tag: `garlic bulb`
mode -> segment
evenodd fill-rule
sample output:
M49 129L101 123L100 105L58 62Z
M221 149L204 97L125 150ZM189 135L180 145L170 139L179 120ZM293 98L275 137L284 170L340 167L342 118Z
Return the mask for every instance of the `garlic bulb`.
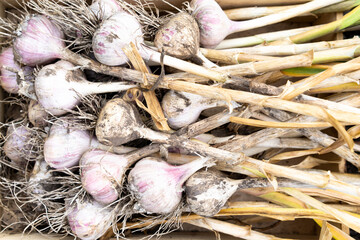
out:
M137 201L137 203L141 209L144 209L147 213L166 214L173 212L178 206L181 200L183 189L183 183L195 172L206 165L207 160L205 157L180 166L173 166L160 159L148 157L139 161L130 172L128 178L130 190Z
M20 65L15 61L12 47L9 47L4 50L0 55L1 76L0 80L2 88L9 93L18 93L19 89L19 82L22 80L26 80L30 77L27 77L33 74L33 68L25 66L26 67L20 67ZM19 74L22 74L24 79L20 78ZM13 71L17 71L18 72L13 72Z
M109 18L104 21L99 28L94 34L92 47L94 51L94 54L97 60L102 63L111 66L115 66L124 64L129 60L125 54L121 49L126 46L132 42L138 45L143 42L142 34L142 30L141 26L135 17L128 13L124 12L117 12Z
M261 188L274 187L267 178L248 178L237 180L224 177L219 171L199 171L192 175L185 183L186 199L187 205L191 211L199 215L209 217L213 216L218 213L232 195L238 190L242 190L252 188ZM306 187L310 187L312 186L299 182L283 178L277 178L277 185L280 187L293 187L297 188Z
M154 43L159 51L164 50L166 54L182 59L189 59L193 57L197 54L199 50L200 38L200 33L198 25L193 17L189 14L185 12L181 12L172 17L171 19L158 30L155 36Z
M45 141L44 146L44 157L46 162L52 167L56 169L62 169L72 167L77 165L83 153L87 151L91 146L93 140L89 132L84 130L80 130L75 128L70 128L65 125L63 125L59 122L52 125L49 136Z
M95 0L89 7L89 8L94 14L98 19L103 20L108 18L117 12L122 11L122 9L121 7L116 0Z
M126 156L113 154L102 150L94 149L95 150L90 150L84 153L80 160L81 178L82 185L85 190L98 202L104 204L109 204L115 201L119 196L118 188L121 191L124 175L129 165L129 161Z
M92 200L86 200L83 202L77 201L72 204L66 204L67 213L67 217L69 225L73 233L79 238L83 240L95 240L99 238L110 228L112 221L112 217L110 209Z
M46 125L47 123L46 119L47 120L49 116L49 115L45 110L37 101L33 100L31 100L28 107L28 117L30 122L36 127L42 127Z
M212 216L219 212L224 205L231 196L235 193L238 188L238 184L231 181L227 178L222 177L220 173L216 171L199 171L192 176L187 180L185 184L186 198L187 205L191 211L202 216Z
M154 43L160 53L163 49L166 54L181 59L187 60L191 60L208 68L218 67L217 65L207 59L200 51L200 32L199 27L194 17L186 12L180 12L171 17L168 22L159 28L155 36Z
M69 127L66 121L62 122L60 118L60 121L55 122L50 129L50 133L44 144L44 157L46 162L52 167L56 169L62 169L77 166L80 160L82 155L88 150L94 148L98 148L102 149L106 151L112 151L118 153L126 153L134 150L134 148L120 146L116 147L110 146L105 146L99 143L95 137L91 136L89 131L79 129L75 127Z
M6 156L17 166L22 166L26 164L28 160L33 160L36 158L37 154L35 150L35 144L39 144L35 142L35 138L33 138L33 134L32 130L23 125L17 126L12 125L8 128L3 149Z
M16 32L17 36L14 41L14 54L16 59L21 63L29 66L33 66L45 64L49 63L53 61L61 56L61 52L65 47L64 38L64 34L58 26L45 16L41 15L29 15L25 17L23 22L19 24L19 27Z
M179 92L171 90L165 94L162 100L161 104L166 118L167 118L169 126L174 129L178 129L185 126L195 122L199 117L202 111L209 108L220 106L225 106L228 104L224 101L221 101L204 97L199 95L185 92ZM233 103L235 107L239 106L235 103Z
M135 87L137 85L131 85L126 82L111 82L105 83L91 82L87 81L83 72L75 67L72 63L62 60L53 64L43 67L39 72L35 80L35 90L40 104L49 112L55 115L60 115L64 114L75 107L80 102L81 97L93 94L122 91Z

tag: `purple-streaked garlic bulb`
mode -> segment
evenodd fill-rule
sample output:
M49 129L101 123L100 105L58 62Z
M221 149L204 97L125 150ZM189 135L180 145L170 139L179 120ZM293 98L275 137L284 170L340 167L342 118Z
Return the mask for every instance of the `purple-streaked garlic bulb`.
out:
M65 47L64 38L64 34L62 30L56 24L46 17L42 15L28 15L24 20L19 26L16 32L17 37L14 40L14 54L17 60L21 63L29 66L33 66L45 64L49 63L61 57L61 52Z
M233 27L234 21L230 21L219 5L215 0L193 0L191 3L191 9L193 9L192 15L194 16L198 23L200 28L200 41L201 45L207 48L213 48L217 46L225 37L234 31Z
M47 120L49 116L49 115L41 105L36 101L35 100L31 100L28 107L28 117L30 122L36 127L42 127L46 125L47 124Z
M99 143L95 137L91 136L90 132L73 127L69 127L67 124L60 121L56 121L51 127L49 137L45 140L44 147L44 157L46 162L52 167L56 169L62 169L77 166L80 160L82 155L88 150L92 148L100 148L113 151L120 153L125 153L133 150L132 148L122 147L118 147L114 148L109 146L105 146Z
M129 161L126 157L126 155L119 155L111 153L97 149L93 149L95 150L90 150L84 153L80 161L81 176L81 180L83 188L98 202L104 204L109 204L117 200L121 191L125 172L129 166Z
M199 95L185 92L180 92L171 90L165 94L162 100L161 104L166 118L167 118L169 126L174 129L178 129L185 126L195 122L199 117L202 111L206 109L215 107L220 106L225 106L228 104L224 101L221 101L214 99L207 98ZM238 105L234 103L234 106L237 107Z
M189 14L185 12L181 12L172 17L171 19L158 30L155 36L154 43L159 51L164 50L166 54L182 59L189 59L193 57L197 54L199 50L200 38L200 33L198 25L193 17Z
M84 202L77 201L71 204L66 204L68 222L73 234L79 238L83 240L95 240L99 238L110 228L112 221L112 217L111 210L107 207L100 204L93 200L84 200Z
M91 82L87 81L83 72L75 67L72 63L62 60L53 64L47 65L40 70L35 80L35 90L40 104L49 112L55 115L61 115L66 113L80 103L81 97L93 94L98 94L102 93L123 91L137 86L136 85L132 85L127 82L111 82L105 83Z
M273 185L265 178L248 178L237 180L227 178L218 171L214 171L199 171L192 175L185 183L186 200L187 204L191 211L199 215L209 217L213 216L219 212L224 206L228 200L237 190L253 188L257 188L272 187ZM296 181L280 178L276 180L279 187L308 187L308 185Z
M168 214L174 211L179 205L181 201L183 189L183 183L193 174L200 169L206 166L208 159L202 158L180 166L173 166L160 159L148 157L139 161L130 172L128 177L129 185L129 189L137 201L137 206L140 210L144 210L148 213L163 214Z
M117 0L95 0L89 7L89 8L94 14L98 19L102 20L106 19L110 17L117 12L122 11L122 9L120 5L118 4Z
M25 79L22 80L27 80L29 75L32 75L33 71L33 68L25 66L26 67L20 67L20 65L15 61L12 47L9 47L4 50L0 55L1 76L0 80L2 88L9 93L18 93L19 89L19 83L22 79L20 79L20 75L18 74L23 74L23 78Z
M92 46L93 48L94 54L97 60L102 63L111 66L115 66L124 64L128 62L128 58L122 50L122 48L126 46L132 42L138 45L143 43L142 32L142 28L140 24L136 18L130 14L126 12L117 12L109 18L104 21L96 32L94 33Z
M33 134L32 130L25 126L21 125L16 126L12 125L8 128L3 149L6 155L14 164L18 166L22 166L26 164L30 160L34 160L36 156L36 151L35 153L33 144L37 144L34 141Z
M163 49L166 54L181 59L188 60L192 60L204 66L209 68L216 67L216 65L204 57L200 51L200 34L199 27L195 19L189 14L185 12L181 12L169 18L169 21L159 28L155 36L154 43L160 53Z

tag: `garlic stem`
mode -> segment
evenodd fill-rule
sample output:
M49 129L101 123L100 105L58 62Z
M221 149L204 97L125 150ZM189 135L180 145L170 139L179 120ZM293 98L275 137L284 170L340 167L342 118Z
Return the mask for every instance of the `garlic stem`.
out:
M343 1L341 0L323 1L319 0L315 0L308 3L284 10L283 11L259 18L250 20L237 22L229 20L229 19L215 0L208 1L196 0L191 1L191 8L194 9L192 14L198 21L201 31L201 39L200 41L203 46L210 48L214 48L228 35L232 33L243 31L286 20L304 13L308 12L336 3Z

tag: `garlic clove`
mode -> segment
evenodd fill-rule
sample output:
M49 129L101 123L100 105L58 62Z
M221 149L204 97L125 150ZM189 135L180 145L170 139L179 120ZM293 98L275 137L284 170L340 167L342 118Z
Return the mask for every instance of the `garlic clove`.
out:
M17 36L14 41L14 54L16 59L21 63L29 66L33 66L45 64L49 63L53 61L61 56L61 52L65 47L64 38L64 34L58 26L45 16L41 15L29 15L25 17L23 22L19 24L19 28L15 31Z

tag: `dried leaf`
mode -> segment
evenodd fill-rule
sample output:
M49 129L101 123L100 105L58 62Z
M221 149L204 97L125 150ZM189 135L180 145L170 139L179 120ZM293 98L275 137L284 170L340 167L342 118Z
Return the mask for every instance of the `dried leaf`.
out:
M326 122L310 122L306 123L288 122L276 122L257 120L253 119L249 119L237 117L230 117L230 122L246 125L258 127L277 128L320 128L333 126L330 123Z
M330 240L332 239L332 235L330 231L327 226L327 222L323 220L322 223L322 224L319 240Z
M143 94L146 101L148 107L146 107L142 102L137 99L136 100L137 105L147 111L152 117L154 123L157 129L165 131L169 131L172 129L168 125L160 104L156 96L154 91L143 91ZM124 48L123 50L126 55L134 66L134 68L144 73L150 73L146 65L136 47L132 42L129 46ZM148 82L144 74L144 83Z
M352 214L338 210L321 202L320 201L301 192L293 188L280 188L278 189L298 199L315 208L325 212L333 216L341 222L347 226L358 232L360 232L360 218L355 216Z
M341 161L329 161L317 158L310 156L308 156L300 163L296 165L291 166L292 168L305 169L310 169L319 165L323 164L327 164L332 163L337 164Z
M323 110L326 114L328 118L327 117L328 122L332 124L333 126L338 132L345 141L349 147L351 151L353 151L354 143L353 139L343 126L341 125L339 121L338 121L330 114L324 108Z
M316 149L303 150L293 151L282 153L279 154L271 158L269 161L272 163L282 160L292 159L295 158L309 155L314 154L318 154L321 149L322 148L314 148Z

